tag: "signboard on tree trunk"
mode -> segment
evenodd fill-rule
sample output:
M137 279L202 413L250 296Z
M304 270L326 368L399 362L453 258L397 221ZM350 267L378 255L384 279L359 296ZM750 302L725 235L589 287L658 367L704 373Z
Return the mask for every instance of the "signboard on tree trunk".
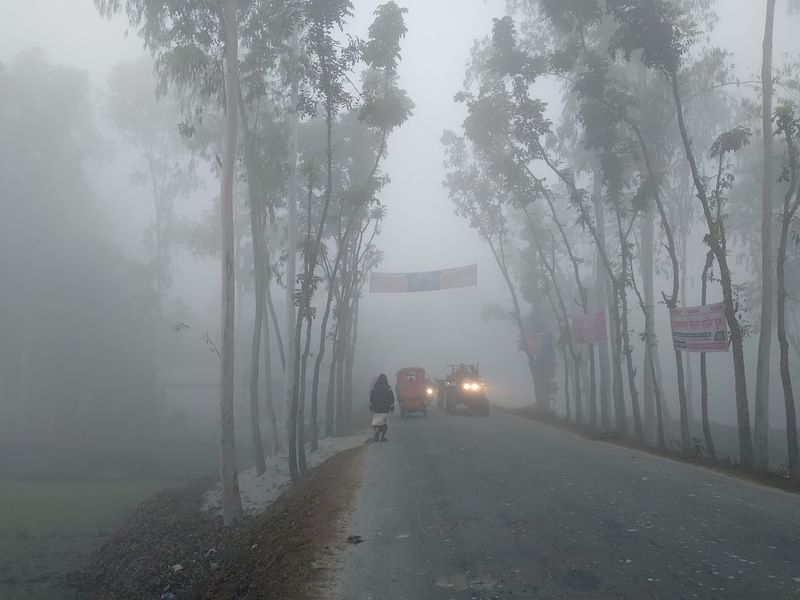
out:
M526 344L528 352L535 355L540 353L545 354L552 353L553 349L553 337L552 332L542 332L538 333L531 333L526 336Z
M424 272L396 273L384 273L372 272L370 278L370 293L395 293L431 291L464 287L472 287L477 286L477 264L463 267L443 270Z
M574 341L579 344L599 343L607 341L607 332L605 311L599 313L586 315L580 315L572 318L572 332Z
M727 352L729 339L727 329L724 304L720 303L705 306L677 308L670 311L671 324L674 349L690 352Z

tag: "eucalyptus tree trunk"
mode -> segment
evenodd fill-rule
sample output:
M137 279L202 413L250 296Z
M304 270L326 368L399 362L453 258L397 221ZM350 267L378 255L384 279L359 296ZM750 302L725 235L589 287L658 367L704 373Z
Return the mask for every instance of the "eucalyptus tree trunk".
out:
M552 306L557 315L559 309L564 323L569 323L569 315L561 288L559 284L555 267L555 256L550 262L539 241L534 233L533 237L540 259L548 272L552 286L555 291L558 302ZM580 352L576 349L574 341L568 332L563 341L572 358L573 366L575 399L574 403L575 409L575 421L580 426L583 422L581 394L581 387Z
M625 403L624 387L622 370L623 350L623 338L621 330L621 321L619 301L620 291L617 282L612 279L611 283L612 291L612 297L610 301L610 311L612 350L612 388L614 397L615 431L620 434L626 435L628 430L627 413Z
M325 407L325 437L333 436L335 432L335 391L336 369L337 362L335 349L336 350L338 342L338 323L333 332L331 345L334 350L330 363L328 377Z
M570 335L569 326L569 320L566 325L559 314L560 312L557 304L553 298L550 290L550 286L546 286L545 292L552 310L557 322L561 344L562 357L564 373L564 392L566 419L572 423L572 413L570 391L569 387L570 373L570 364L568 356L567 340Z
M656 436L658 447L665 448L665 441L663 423L662 398L659 382L656 371L654 352L647 354L648 362L643 366L650 374L651 381L653 386L654 404L654 415L656 423ZM631 257L629 257L630 263L631 283L639 302L640 308L646 320L648 317L648 313L652 310L652 306L648 306L646 301L637 287Z
M653 206L649 204L641 215L641 237L640 270L642 280L645 324L644 331L643 392L644 426L645 438L648 442L653 439L655 424L655 406L653 374L656 370L650 368L653 358L653 353L657 353L654 314L654 248L655 244L654 235L654 220L655 216ZM647 67L642 59L638 65L638 89L640 96L644 97L647 92ZM649 112L646 104L642 109L644 119L649 119ZM634 276L632 263L631 265L631 277Z
M297 444L299 449L303 449L298 453L298 467L301 474L305 473L307 469L307 463L305 450L306 434L305 404L306 394L307 368L312 336L312 321L309 312L306 318L306 334L302 357L299 386L299 396L297 421Z
M627 414L625 400L622 368L624 340L622 330L622 320L620 312L621 294L625 293L624 287L622 290L619 277L614 274L604 246L600 249L600 242L605 244L605 240L595 231L595 239L610 286L608 297L612 348L612 385L614 408L614 430L619 434L626 435L628 430Z
M676 228L674 234L675 252L679 259L679 286L680 306L687 306L688 272L687 264L689 251L688 244L688 239L692 224L691 209L691 190L684 192L683 188L679 188L677 201ZM694 397L694 375L691 361L687 360L685 366L685 390L690 416Z
M242 127L248 195L254 270L255 296L255 315L252 336L249 375L249 391L251 431L255 466L259 477L266 472L263 443L260 427L259 402L258 390L260 349L266 300L266 270L264 250L266 247L261 219L266 212L261 204L256 186L256 167L253 152L254 140L248 124L245 104L240 85L237 86L238 103Z
M565 401L566 417L568 421L572 421L571 405L571 401L569 387L569 360L566 345L565 343L562 347L562 356L564 367L564 389Z
M224 66L226 86L225 127L220 198L222 256L221 265L222 284L221 345L221 375L220 402L221 412L220 465L221 473L223 522L227 525L242 518L243 514L239 490L234 435L234 408L233 403L234 381L235 261L234 252L234 226L233 222L234 206L233 196L238 112L238 31L236 2L229 0L224 5L223 23L225 44L224 49Z
M349 315L346 306L341 306L339 316L339 337L337 346L334 356L336 364L335 387L335 431L336 435L343 435L345 428L344 385L344 366L348 334L349 334Z
M759 342L757 364L754 430L754 447L756 467L767 471L769 464L769 448L768 443L769 417L770 361L771 357L774 297L772 220L773 216L773 148L772 103L773 90L772 73L773 35L776 0L767 0L765 31L763 41L762 72L761 71L762 97L763 161L761 235L762 246L761 275L761 310Z
M708 380L707 375L706 352L700 354L700 368L701 402L702 424L706 449L709 456L713 459L716 455L710 424L708 405ZM714 254L709 250L707 254L701 280L701 305L705 306L707 302L707 286L710 270L713 264Z
M307 324L307 336L310 335L311 321L312 282L316 260L312 244L312 214L314 191L313 170L309 170L309 177L307 185L307 225L303 247L303 271L300 279L300 290L298 304L298 312L295 324L293 348L294 360L292 379L292 394L289 415L289 451L288 456L291 480L296 483L302 474L305 463L305 448L302 421L304 417L303 413L304 389L303 380L307 361L302 346L303 323Z
M298 108L299 100L299 73L297 68L300 42L298 32L295 28L292 35L289 51L289 60L291 87L289 114L290 130L289 142L287 199L288 207L286 279L286 332L287 337L284 384L285 390L285 409L287 433L291 452L291 445L294 439L295 424L292 420L292 407L294 392L296 355L292 337L296 329L296 318L294 297L296 280L298 176L297 169L299 122Z
M355 361L355 352L358 336L359 300L357 294L353 302L351 335L345 359L345 380L344 384L345 394L345 403L348 427L352 427L353 403L353 372Z
M275 338L280 357L282 370L285 374L287 366L283 340L280 328L276 309L275 309L270 288L271 276L267 277L267 284L265 289L267 306L275 333ZM265 247L265 256L269 257L268 251ZM267 263L267 267L269 268L270 263L268 258Z
M526 165L526 169L544 197L550 210L551 218L559 233L565 250L570 261L581 307L584 315L589 315L589 300L588 293L580 277L580 263L574 252L564 226L560 219L550 192ZM590 391L589 406L591 428L595 430L597 425L596 376L594 362L594 344L589 344L588 349L589 353L590 373L589 387ZM576 419L579 423L582 419L581 388L576 386ZM533 232L535 224L528 210L523 210L531 226ZM581 362L579 354L574 357L578 366ZM566 330L569 331L569 320L567 320ZM555 238L553 244L555 253ZM553 310L558 314L558 309ZM555 265L555 257L552 264Z
M313 174L309 173L308 210L308 224L304 257L304 271L301 288L300 308L295 329L295 361L291 416L292 426L289 433L295 438L295 444L290 444L290 472L293 476L293 481L298 480L294 475L300 476L298 471L305 463L304 422L298 422L303 417L304 398L300 398L298 388L306 373L308 358L308 353L300 355L301 345L302 321L306 319L309 330L312 324L312 302L315 288L313 280L318 261L324 229L327 221L333 192L333 153L332 134L334 115L334 105L332 96L328 93L325 104L326 114L325 118L326 130L326 180L323 205L316 230L312 235L311 213L313 194ZM300 456L296 465L293 460L293 453ZM297 363L302 361L302 369ZM305 346L309 347L310 341Z
M780 354L780 371L783 390L786 418L786 428L789 474L794 479L800 479L800 452L798 448L798 443L796 409L794 400L791 373L789 362L789 345L786 327L786 302L787 294L785 278L785 268L787 247L789 240L789 225L800 201L800 192L793 201L793 208L790 209L790 200L784 202L784 208L778 254L777 274L778 284L778 304L777 317ZM795 183L797 177L795 172Z
M669 310L676 309L680 286L680 274L678 257L673 233L661 195L655 172L648 149L648 145L639 127L633 123L629 123L638 139L647 171L650 178L653 182L652 191L653 196L667 241L666 248L668 252L672 268L672 290L669 296L661 292ZM679 349L672 347L676 363L676 369L680 410L680 417L682 444L683 452L689 452L691 448L691 440L689 424L690 418L689 405L686 390L683 358L682 353ZM660 389L660 364L656 356L655 367L651 373L654 382ZM663 442L663 419L664 407L663 403L659 403L659 440ZM684 237L684 255L686 242Z
M629 230L626 234L623 230L620 212L616 210L616 217L620 239L622 270L620 276L621 283L618 287L622 311L620 315L619 332L627 369L628 384L635 429L637 437L640 442L644 442L644 434L635 375L635 369L632 356L633 350L630 338L626 282L628 281L628 268L631 261L629 257L628 240Z
M600 219L605 217L599 217L597 229L594 234L602 267L609 317L609 331L612 351L610 371L614 410L614 429L618 434L626 435L628 427L622 368L623 352L622 319L620 313L620 299L625 290L620 288L619 278L613 274L606 252L605 237L600 235ZM602 208L598 215L603 215Z
M347 396L347 357L352 338L354 325L353 318L353 269L351 248L345 258L346 267L343 272L342 283L342 299L339 309L342 326L340 342L338 350L338 359L336 388L338 413L337 414L337 435L344 435L349 428L351 416L350 411L350 402Z
M790 239L790 228L800 204L800 165L796 141L793 136L797 134L798 125L795 121L784 133L786 139L790 178L790 185L784 197L781 224L780 237L777 260L777 282L778 286L777 309L777 325L780 353L780 373L783 390L786 419L787 451L789 474L794 479L800 479L800 452L798 448L797 421L789 359L789 341L786 324L786 302L787 296L785 268L787 249Z
M277 454L280 450L280 441L278 423L276 416L274 405L272 367L271 335L270 328L269 319L265 318L262 321L262 330L264 349L263 355L264 369L265 401L265 406L270 426L270 437L272 454ZM268 288L269 282L266 283Z
M292 373L286 375L293 380L292 385L292 396L289 404L288 419L288 457L291 481L296 483L300 477L300 470L298 456L299 447L297 438L298 426L297 426L299 406L299 389L301 360L299 360L302 340L302 330L303 318L301 313L296 320L294 332L294 337L291 352L294 356ZM306 287L304 283L302 287Z
M591 234L597 249L597 255L611 284L611 289L608 295L611 320L612 345L614 352L612 371L612 378L615 412L615 431L624 436L627 432L627 419L623 386L622 365L621 325L622 321L618 300L625 291L623 282L615 273L606 251L604 231L601 227L601 201L598 193L593 195L596 219L592 218L591 212L585 202L583 191L578 188L572 176L559 168L549 156L545 148L539 144L538 148L545 163L570 190L572 200L579 213L580 222ZM594 169L595 191L598 191L598 169Z
M609 383L610 365L608 347L608 342L599 342L598 347L598 357L600 376L600 413L601 427L602 431L608 431L612 428L611 421L610 387ZM594 208L596 226L599 239L604 245L605 235L605 226L604 209L602 205L602 178L596 168L593 172L593 192L592 197ZM607 280L598 252L596 256L594 265L596 301L598 310L606 311L607 306Z
M298 453L297 462L299 472L302 476L307 471L306 448L306 421L305 416L307 369L310 352L313 322L312 301L314 286L312 282L315 274L317 246L313 250L309 247L312 234L311 216L312 212L313 186L313 176L309 176L308 205L308 220L306 237L304 269L303 277L302 314L298 316L300 321L305 320L305 340L302 352L297 355L300 362L299 377L295 384L297 388L297 414L295 420ZM316 241L318 245L320 237L318 236Z
M342 268L347 236L347 230L344 235L339 238L337 253L329 278L325 309L321 323L320 342L314 365L312 380L312 398L311 409L312 431L312 450L316 450L318 443L318 393L321 367L326 352L328 332L328 324L337 290L337 278ZM334 412L334 404L326 401L325 414L325 436L333 435ZM333 354L335 359L337 351L336 340L333 340ZM332 377L329 381L329 388L332 380ZM344 283L344 276L340 278ZM338 332L338 320L336 330ZM342 215L340 211L340 221Z
M329 288L326 300L326 305L321 322L320 343L314 362L312 378L311 405L311 440L310 447L313 452L318 449L318 397L321 368L326 351L328 334L328 324L333 302L335 281L332 281ZM325 434L329 435L327 426L328 420L328 406L326 402L326 425Z
M590 417L590 426L592 430L596 430L598 424L597 399L597 380L596 369L595 348L594 344L588 344L589 354L589 377L590 401L589 405Z
M654 310L655 306L654 283L654 211L651 206L642 215L640 268L643 290L643 299L647 308L644 314L645 320L645 326L644 335L645 343L643 367L643 400L645 437L648 441L653 439L655 432L655 401L653 376L655 369L650 369L650 364L657 355Z
M680 288L681 306L687 306L686 294L688 287L688 283L687 279L688 273L687 263L688 259L688 232L689 226L687 222L681 235L682 239L682 250L680 267L681 279ZM692 417L692 412L694 384L693 370L691 361L687 359L685 367L685 387L687 419L687 431L688 429L688 422Z
M348 288L349 273L349 264L345 256L343 264L348 266L343 267L340 294L337 303L337 333L336 344L333 357L335 362L335 385L334 392L335 396L334 427L336 435L342 435L345 429L346 411L344 403L344 375L346 351L350 332L350 318Z
M638 396L638 390L636 382L636 369L633 362L633 348L630 340L630 336L628 318L627 294L623 290L623 299L621 331L623 337L624 351L627 370L628 383L635 429L638 441L645 442L641 411Z
M276 415L274 396L272 352L272 339L270 325L270 315L272 319L272 323L275 329L275 336L281 359L281 363L285 374L285 360L282 340L279 326L271 295L271 262L269 248L264 235L264 246L263 250L266 270L264 295L267 314L262 319L264 375L265 395L265 407L269 421L271 441L271 448L272 454L278 454L281 446L278 422Z

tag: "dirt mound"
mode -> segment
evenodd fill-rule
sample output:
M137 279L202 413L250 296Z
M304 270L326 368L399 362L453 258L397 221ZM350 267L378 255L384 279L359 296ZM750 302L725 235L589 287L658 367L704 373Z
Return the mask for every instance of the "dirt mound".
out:
M287 491L265 512L231 527L223 527L220 518L203 509L203 496L210 484L204 483L162 492L142 504L125 524L72 579L82 598L104 600L147 598L170 600L199 599L269 598L273 600L298 600L319 598L328 573L335 565L339 549L347 542L342 520L352 505L360 481L362 448L355 448L336 455L315 469L298 485Z

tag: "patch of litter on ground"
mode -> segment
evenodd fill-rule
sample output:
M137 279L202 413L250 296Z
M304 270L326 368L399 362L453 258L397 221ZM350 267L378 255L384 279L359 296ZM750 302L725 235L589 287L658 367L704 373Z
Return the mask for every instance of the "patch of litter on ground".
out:
M266 473L259 477L254 466L239 474L239 485L243 508L246 514L257 514L265 510L289 485L291 481L288 465L288 455L284 452L277 455L266 457ZM366 430L349 436L324 438L319 440L318 450L314 452L307 451L307 464L309 468L316 466L338 453L363 444L369 439L369 434ZM221 488L219 483L205 494L204 509L221 512Z

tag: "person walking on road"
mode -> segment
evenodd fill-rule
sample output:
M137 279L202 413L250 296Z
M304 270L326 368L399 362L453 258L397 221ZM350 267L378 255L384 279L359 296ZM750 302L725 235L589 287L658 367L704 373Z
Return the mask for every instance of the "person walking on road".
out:
M388 382L387 376L382 373L378 377L370 392L370 409L372 413L372 425L375 431L375 441L386 441L386 433L388 429L388 422L389 414L394 411L394 394Z

